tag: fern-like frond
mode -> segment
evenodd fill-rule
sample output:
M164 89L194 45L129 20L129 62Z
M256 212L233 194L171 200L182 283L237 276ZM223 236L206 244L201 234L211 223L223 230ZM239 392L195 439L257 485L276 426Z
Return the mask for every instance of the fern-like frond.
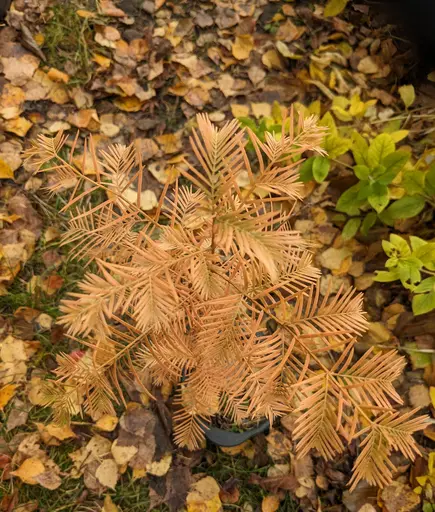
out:
M391 482L393 472L396 468L389 458L392 450L398 450L406 457L412 460L420 453L412 434L425 428L428 424L428 416L413 417L418 409L406 413L394 412L389 411L376 418L370 425L355 435L355 437L365 434L365 438L361 444L362 450L354 465L352 478L350 482L352 491L362 478L372 485L383 487Z
M340 382L343 386L359 404L367 406L372 405L376 407L387 408L391 408L391 400L398 404L403 403L402 399L395 389L393 383L401 374L406 363L404 358L399 356L396 351L390 351L385 353L379 352L374 355L373 348L369 349L366 353L359 357L357 362L351 365L354 353L353 347L345 354L346 360L342 367L338 371L339 361L331 371L337 370L336 375Z
M174 414L174 440L178 445L187 447L190 450L196 450L202 447L204 440L204 430L209 424L210 418L197 415L192 412L187 412L182 408Z
M340 290L333 298L328 294L320 301L320 290L318 286L315 289L311 288L308 294L299 294L295 305L293 318L285 324L295 335L299 339L308 341L315 337L317 344L320 340L324 345L320 350L335 345L345 344L366 330L368 324L362 309L363 294L355 294L353 288L345 291Z
M121 261L128 260L133 253L133 248L138 235L133 229L136 223L135 214L120 216L111 207L104 209L92 216L87 215L83 216L72 216L69 222L69 229L63 237L62 245L71 244L73 257L79 260L85 259L89 262L94 260L103 258L107 250L112 256L116 255L117 261ZM123 243L127 240L128 244ZM76 212L80 215L80 211Z
M329 460L344 450L344 446L341 439L336 430L338 409L337 411L336 394L333 383L330 380L328 374L320 374L305 381L301 389L304 397L298 409L304 413L296 420L296 427L293 433L293 437L297 442L296 448L298 457L302 457L307 454L312 449L316 449L325 459Z
M238 175L243 168L247 159L244 147L246 143L244 129L241 129L239 121L235 119L227 123L221 128L217 128L206 115L197 115L198 131L194 130L190 141L193 151L205 174L201 173L188 163L189 171L181 171L189 180L213 201L218 200L224 192L234 184Z

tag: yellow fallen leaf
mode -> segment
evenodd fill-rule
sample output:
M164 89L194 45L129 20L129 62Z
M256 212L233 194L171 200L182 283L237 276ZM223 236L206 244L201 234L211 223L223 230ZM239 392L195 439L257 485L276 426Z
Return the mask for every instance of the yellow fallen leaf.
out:
M398 91L401 98L406 108L408 108L414 103L415 99L415 90L413 85L404 85L400 87L399 87Z
M118 419L116 416L108 415L103 415L96 423L96 427L101 430L108 432L112 432L114 430L118 423Z
M99 482L103 485L112 489L114 489L119 476L118 467L117 463L112 459L104 459L95 472L95 476Z
M121 110L128 112L137 112L141 110L143 103L137 97L133 96L129 97L116 98L113 103Z
M248 34L244 34L235 37L235 42L232 46L232 53L235 58L239 60L244 60L249 58L250 54L254 47L254 39L252 35Z
M379 66L375 59L371 56L367 56L367 57L362 58L357 67L358 71L359 71L365 74L373 74L378 72L379 70Z
M181 138L177 134L171 133L173 134L163 134L155 137L155 139L165 153L168 154L175 153L181 149Z
M21 216L16 214L8 215L5 213L0 213L0 221L9 222L7 223L12 223L21 218Z
M4 161L0 159L0 179L12 179L14 178L14 174L12 168Z
M66 425L62 426L57 425L53 423L49 423L51 424L45 425L45 429L48 434L53 437L54 437L59 440L64 440L70 438L75 438L76 434L72 431L70 427Z
M433 71L427 75L427 79L432 82L435 82L435 71Z
M46 471L44 465L37 457L32 457L25 460L17 470L11 473L11 474L20 478L23 482L31 485L35 485L39 482L34 478Z
M262 59L262 63L267 67L270 69L274 69L283 70L284 68L278 52L276 50L272 49L263 54Z
M101 512L120 512L120 510L113 502L110 496L111 495L106 495L104 500L103 507Z
M263 498L261 508L262 512L275 512L279 510L280 502L279 498L275 495L270 495Z
M214 478L208 476L203 478L194 484L191 489L186 498L187 512L220 512L222 509L222 504L219 495L220 490L219 486Z
M240 117L245 117L249 116L250 110L250 109L249 105L235 104L231 104L231 111L233 116L237 118Z
M435 387L430 387L430 397L433 407L435 407Z
M329 0L326 5L324 11L324 16L326 17L330 17L339 15L345 8L348 2L348 0Z
M24 137L32 126L32 123L23 117L17 117L19 118L7 120L4 124L5 131L9 132L14 133L19 136Z
M2 411L7 404L14 395L17 387L17 385L13 384L7 384L0 389L0 411Z
M42 47L45 41L45 35L41 32L37 32L33 37L35 42L38 46Z
M78 9L76 12L76 14L80 17L87 19L91 18L96 17L96 13L94 13L94 12L82 9Z
M135 456L139 449L135 446L119 446L116 439L111 446L111 451L112 455L117 463L117 464L122 465L127 463Z
M104 56L96 53L93 57L92 60L98 64L101 67L105 69L108 69L110 66L112 61L111 60L111 59Z
M59 82L68 83L70 78L69 75L55 68L50 68L47 74L48 78L53 81L55 82Z
M272 105L269 103L263 102L259 102L261 103L251 103L252 112L255 118L258 119L262 117L270 117L272 114Z
M146 471L151 474L155 476L159 476L160 477L165 475L169 470L171 466L172 460L172 453L166 453L159 462L154 461L146 465Z

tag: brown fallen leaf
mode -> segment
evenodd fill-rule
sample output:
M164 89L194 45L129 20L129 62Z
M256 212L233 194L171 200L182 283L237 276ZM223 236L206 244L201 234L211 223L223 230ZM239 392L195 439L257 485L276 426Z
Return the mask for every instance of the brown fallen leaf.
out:
M286 490L290 491L295 492L299 485L298 481L295 476L291 475L286 475L274 477L262 477L256 474L251 474L248 481L249 483L254 485L258 485L267 491L272 493L276 493L280 490Z

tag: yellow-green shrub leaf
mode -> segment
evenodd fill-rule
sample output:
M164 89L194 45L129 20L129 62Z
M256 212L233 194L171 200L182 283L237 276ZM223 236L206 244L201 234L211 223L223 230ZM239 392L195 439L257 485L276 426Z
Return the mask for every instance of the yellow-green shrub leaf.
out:
M368 149L368 153L367 157L368 163L370 168L374 168L382 162L384 158L395 151L395 145L390 135L385 133L377 136L371 143Z
M368 165L368 144L366 140L358 132L354 131L352 134L353 145L352 146L352 151L354 158L356 164L361 165Z
M314 179L319 183L322 183L326 178L328 174L330 167L330 161L327 157L318 156L314 158L312 167L312 171Z
M425 205L425 199L420 196L406 196L391 204L388 208L386 212L391 219L395 220L400 219L404 219L413 217L417 215L421 212Z
M415 99L415 93L414 86L412 85L405 85L400 87L399 87L398 91L401 98L406 108L408 108L414 103Z
M348 2L348 0L329 0L326 5L324 11L324 16L327 17L336 16L342 12L345 8Z
M347 221L347 222L344 227L342 233L342 237L344 240L348 240L354 237L356 234L361 224L361 219L359 218L352 218Z
M323 146L328 155L332 160L342 155L348 151L352 146L352 141L349 139L343 138L337 135L331 135L326 137Z
M408 136L409 132L409 130L396 130L398 131L391 132L390 135L395 143L396 143L402 140Z
M413 297L412 302L412 310L415 315L419 315L427 313L435 309L435 292L431 292L426 294L420 294Z
M375 223L377 219L377 214L374 212L369 212L365 217L362 223L360 231L362 235L366 236L371 228Z

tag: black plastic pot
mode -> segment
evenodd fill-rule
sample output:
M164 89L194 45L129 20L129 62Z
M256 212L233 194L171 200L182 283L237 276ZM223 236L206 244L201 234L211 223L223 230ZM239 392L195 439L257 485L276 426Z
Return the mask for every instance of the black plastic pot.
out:
M239 445L253 437L270 429L270 422L267 420L263 420L258 426L243 432L234 432L212 426L208 427L204 427L204 433L207 439L218 446L227 447L231 447Z

